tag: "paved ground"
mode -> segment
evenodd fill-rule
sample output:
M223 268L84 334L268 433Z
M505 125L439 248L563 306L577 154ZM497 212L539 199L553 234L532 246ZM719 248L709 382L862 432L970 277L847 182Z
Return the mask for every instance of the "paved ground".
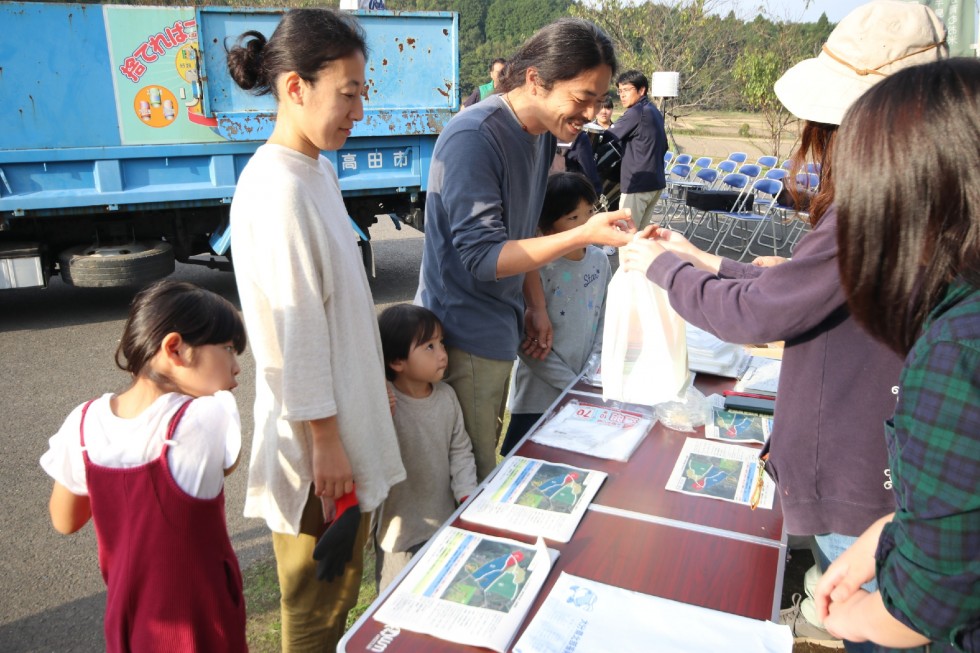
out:
M50 438L74 406L102 393L124 388L127 377L113 366L112 358L134 290L75 290L54 279L48 289L0 292L0 377L4 394L0 409L0 638L0 651L7 653L102 650L101 625L105 599L104 586L98 569L94 532L90 524L69 538L58 534L51 528L46 511L51 483L37 463ZM407 227L398 233L389 221L374 230L377 277L371 284L377 307L412 299L416 288L422 248L422 234ZM247 463L226 480L229 528L235 548L243 567L272 556L269 530L260 521L241 518ZM238 303L232 274L181 264L175 278L193 281ZM254 368L249 353L241 357L242 371L236 392L244 425L251 425L254 394ZM245 436L243 460L248 461L250 437Z

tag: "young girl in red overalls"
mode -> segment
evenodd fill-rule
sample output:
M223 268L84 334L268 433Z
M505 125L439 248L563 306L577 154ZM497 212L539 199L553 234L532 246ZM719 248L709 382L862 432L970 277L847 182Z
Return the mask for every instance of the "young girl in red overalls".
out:
M246 652L245 610L240 569L226 529L222 478L236 465L241 443L239 416L232 391L239 368L236 357L247 345L243 323L234 306L220 296L191 284L162 281L142 291L135 298L116 355L116 364L133 376L132 386L120 394L107 393L76 408L50 442L40 464L55 481L49 507L54 528L65 534L76 532L92 517L98 538L100 567L107 586L105 628L107 652Z

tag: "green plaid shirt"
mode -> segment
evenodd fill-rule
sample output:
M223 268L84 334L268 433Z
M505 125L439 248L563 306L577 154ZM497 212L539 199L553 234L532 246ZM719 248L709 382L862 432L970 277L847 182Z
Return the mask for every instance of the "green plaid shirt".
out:
M895 518L883 531L876 554L879 586L887 610L898 620L933 640L930 651L980 651L980 289L957 279L927 319L922 336L915 342L902 371L900 397L893 420L886 422L886 437L897 508Z

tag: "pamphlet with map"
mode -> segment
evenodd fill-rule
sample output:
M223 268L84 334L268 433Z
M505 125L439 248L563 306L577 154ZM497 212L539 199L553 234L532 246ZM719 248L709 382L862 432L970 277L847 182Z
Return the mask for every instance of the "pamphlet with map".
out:
M772 509L775 487L760 462L758 449L694 438L687 438L667 483L666 489L691 495L723 500L746 505L756 503L759 508Z
M533 545L449 527L438 532L415 564L373 616L378 621L391 626L470 646L485 647L502 653L506 651L545 581L558 552L546 548L542 539Z
M722 406L711 406L711 419L705 423L705 438L735 443L752 443L763 444L768 440L772 427L773 418L762 415L753 415L725 410Z
M607 475L601 472L516 456L505 460L484 489L471 503L461 516L463 520L488 526L563 542L569 541L588 507Z

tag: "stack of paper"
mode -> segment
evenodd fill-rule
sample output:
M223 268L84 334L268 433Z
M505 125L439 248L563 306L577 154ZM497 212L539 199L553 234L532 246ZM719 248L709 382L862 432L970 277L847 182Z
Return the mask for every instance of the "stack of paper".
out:
M476 497L462 514L462 520L492 527L568 543L589 505L606 477L602 472L515 456L504 461L484 490Z
M781 368L781 360L770 359L752 356L747 369L740 377L734 388L740 392L747 392L770 395L776 395Z
M653 418L635 412L582 403L573 400L531 434L530 439L536 443L608 459L626 462L653 425Z
M703 653L707 651L738 651L742 653L790 653L793 647L793 634L788 626L752 619L619 588L562 572L549 594L514 648L514 653L584 653L598 651L615 651L619 653L646 653L650 651L669 651L673 653Z
M749 362L750 357L742 346L723 342L712 334L688 324L687 329L688 366L691 371L737 378L743 374Z

